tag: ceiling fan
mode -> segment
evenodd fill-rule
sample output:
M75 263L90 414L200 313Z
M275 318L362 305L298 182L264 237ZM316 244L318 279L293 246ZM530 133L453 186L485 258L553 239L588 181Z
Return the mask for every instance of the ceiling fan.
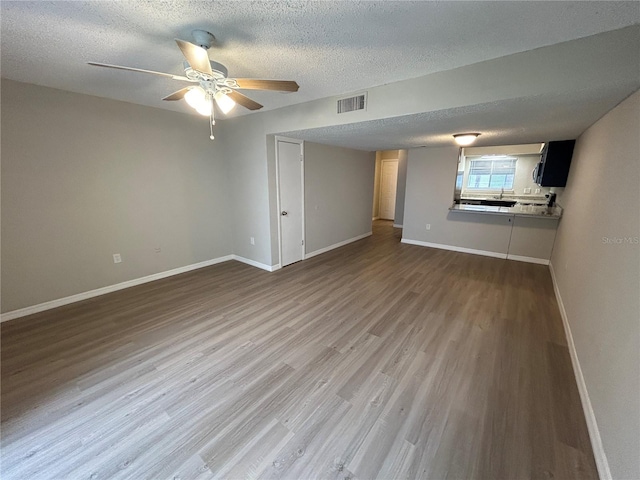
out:
M214 101L222 112L226 114L238 104L250 110L258 110L264 106L237 91L237 89L282 91L283 92L296 92L299 88L298 84L294 81L251 79L245 78L229 78L227 68L223 65L209 59L207 51L215 41L214 35L204 30L194 30L192 34L194 39L194 44L177 38L175 40L186 60L184 64L184 76L165 73L142 69L101 63L93 62L88 62L89 65L137 72L158 75L181 81L197 84L183 88L163 98L164 101L175 101L183 99L193 108L202 115L210 117L210 139L213 140L214 110Z

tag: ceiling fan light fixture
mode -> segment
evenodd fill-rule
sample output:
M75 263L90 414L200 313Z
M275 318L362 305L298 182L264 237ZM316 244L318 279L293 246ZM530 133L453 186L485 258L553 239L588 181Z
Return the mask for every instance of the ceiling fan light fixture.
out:
M453 134L454 139L458 145L462 146L466 146L470 145L475 142L480 133L463 133L459 134Z
M208 97L204 99L203 99L201 104L199 105L195 108L198 113L204 116L210 116L212 112L213 108L211 99L212 98Z
M218 91L215 95L214 98L218 106L223 113L226 114L228 113L235 107L236 103L232 98L222 91Z
M206 99L206 95L205 90L198 86L199 87L194 87L189 90L184 96L185 101L193 108L196 109L202 105Z

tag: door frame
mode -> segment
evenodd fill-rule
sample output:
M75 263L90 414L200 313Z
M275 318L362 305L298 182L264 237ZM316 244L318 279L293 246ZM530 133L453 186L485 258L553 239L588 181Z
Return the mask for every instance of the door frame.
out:
M304 162L304 141L276 135L275 138L275 162L276 184L277 225L278 232L278 244L279 266L284 267L282 259L282 236L281 213L280 182L280 167L278 142L282 142L296 144L300 145L301 173L301 194L302 238L301 250L302 256L301 260L305 260L306 239L305 222L305 215Z
M388 158L386 159L381 159L380 166L380 189L378 201L378 218L383 219L382 214L382 199L383 197L382 192L383 178L384 162L391 162L395 163L397 167L396 172L398 171L399 165L399 159ZM398 182L396 173L396 202L397 200L397 182ZM395 223L395 208L394 211L394 218L392 219Z

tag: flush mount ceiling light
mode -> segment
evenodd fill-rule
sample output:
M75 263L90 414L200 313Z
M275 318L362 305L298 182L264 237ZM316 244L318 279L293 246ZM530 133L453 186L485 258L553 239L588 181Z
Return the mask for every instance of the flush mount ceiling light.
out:
M463 146L467 146L472 144L476 140L479 135L480 137L480 133L460 133L462 134L457 134L453 135L454 139L458 145Z
M164 98L165 101L177 101L183 99L200 114L209 117L210 131L210 139L214 139L213 133L214 117L214 101L222 113L226 114L232 110L237 104L250 110L258 110L263 106L236 90L260 90L290 92L296 92L299 88L298 84L294 81L251 79L245 78L229 78L227 69L224 65L209 59L208 51L215 43L215 37L209 32L195 29L192 33L195 43L174 39L185 58L184 67L185 76L176 75L136 68L93 62L89 62L90 65L128 71L158 75L180 81L194 83L198 85L185 87Z

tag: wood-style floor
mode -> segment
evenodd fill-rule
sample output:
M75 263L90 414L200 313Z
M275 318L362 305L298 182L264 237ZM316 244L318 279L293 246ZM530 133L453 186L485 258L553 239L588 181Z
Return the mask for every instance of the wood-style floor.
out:
M400 244L400 232L388 222L376 222L373 236L271 274L233 261L2 324L2 479L206 479L210 478L369 479L583 479L598 478L548 268L542 266Z

